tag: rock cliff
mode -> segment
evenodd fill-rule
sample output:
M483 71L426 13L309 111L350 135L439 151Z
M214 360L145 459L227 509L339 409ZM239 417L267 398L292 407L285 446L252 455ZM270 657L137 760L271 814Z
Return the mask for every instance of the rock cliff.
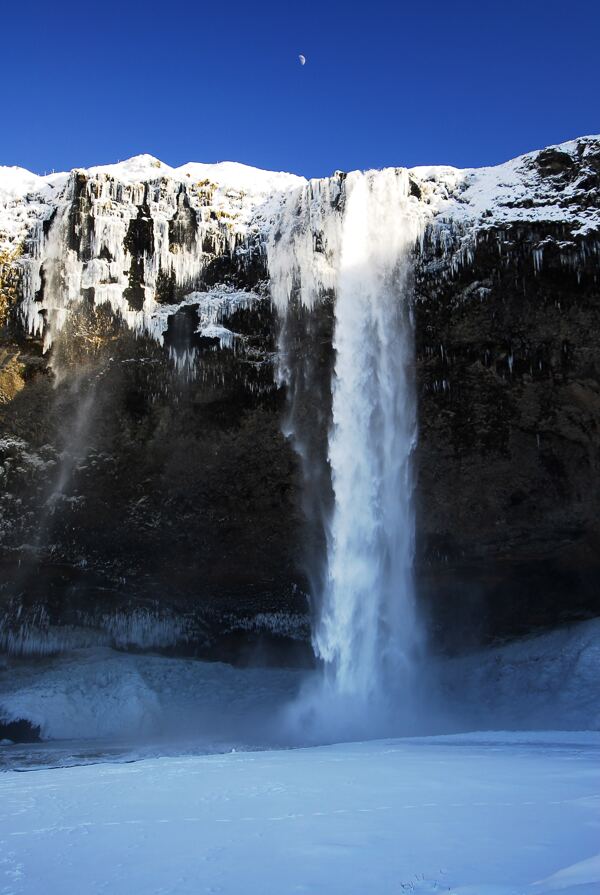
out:
M276 657L292 662L308 637L306 552L322 549L303 494L301 469L284 425L291 395L280 373L281 322L271 300L266 244L276 236L282 207L300 195L330 188L332 202L344 203L344 175L313 182L227 163L173 169L146 155L121 164L40 177L18 169L0 169L0 564L0 649L41 654L73 644L112 643L122 647L175 649L240 658L267 640ZM600 493L596 484L600 444L600 138L586 137L488 169L419 168L409 171L411 191L427 222L414 256L415 322L419 408L417 511L419 595L435 639L447 649L598 613ZM294 389L315 454L323 501L328 502L324 435L329 424L334 296L325 292L314 309L299 308L287 319L285 337L304 387ZM327 252L324 230L311 249Z

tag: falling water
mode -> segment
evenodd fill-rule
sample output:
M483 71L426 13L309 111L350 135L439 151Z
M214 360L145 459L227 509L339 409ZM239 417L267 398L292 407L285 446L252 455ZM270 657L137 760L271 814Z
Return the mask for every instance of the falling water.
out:
M331 386L332 406L327 448L333 494L332 508L325 522L326 554L322 592L315 594L314 649L325 665L320 696L337 696L358 721L375 703L396 706L406 699L420 643L413 579L415 530L413 500L413 460L417 437L412 311L412 254L423 228L427 209L410 194L408 172L399 168L379 172L353 173L338 185L344 201L331 201L335 183L326 190L312 183L296 199L296 209L285 207L278 233L268 248L275 301L285 317L294 294L312 308L331 287L335 293L334 347L335 357ZM296 441L302 443L302 433L292 431ZM306 251L311 238L313 251ZM304 345L306 353L315 347Z
M328 558L328 578L315 634L316 650L332 670L339 691L367 697L407 672L415 636L413 572L414 520L412 505L412 457L416 441L416 418L413 379L413 342L408 288L410 272L409 253L416 239L412 217L400 218L407 186L392 170L373 176L355 176L344 213L335 317L336 321L334 344L336 355L333 388L333 423L329 440L329 456L335 497Z

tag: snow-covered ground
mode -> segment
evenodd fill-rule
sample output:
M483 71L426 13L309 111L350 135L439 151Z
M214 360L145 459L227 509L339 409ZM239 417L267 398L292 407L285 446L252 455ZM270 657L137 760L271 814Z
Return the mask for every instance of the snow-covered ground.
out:
M457 895L596 895L600 889L600 735L547 733L534 736L510 735L385 741L281 751L156 759L130 763L6 773L0 776L0 892L4 895L96 895L168 895L215 893L234 895L284 895L298 892L349 895L451 892Z
M6 661L0 672L0 720L26 719L39 727L44 743L0 746L0 895L96 895L178 895L209 892L236 895L282 895L299 892L350 895L450 892L456 895L598 895L600 883L600 619L438 664L425 686L434 694L422 713L421 730L474 730L478 732L377 740L306 748L280 748L315 738L315 729L286 730L286 719L315 674L299 669L239 668L195 660L128 654L105 648L79 650L52 658ZM323 728L321 742L333 740L336 731Z

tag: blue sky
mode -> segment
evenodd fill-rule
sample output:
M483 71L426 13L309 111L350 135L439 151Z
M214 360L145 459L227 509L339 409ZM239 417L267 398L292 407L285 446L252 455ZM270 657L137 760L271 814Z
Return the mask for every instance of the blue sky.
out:
M600 0L520 0L464 2L324 2L193 2L172 1L34 2L5 4L1 19L0 83L2 87L0 164L19 164L37 172L106 163L147 151L174 166L189 161L235 160L258 166L319 177L338 169L441 163L465 166L497 163L524 151L600 130ZM308 58L303 68L297 60L300 52Z

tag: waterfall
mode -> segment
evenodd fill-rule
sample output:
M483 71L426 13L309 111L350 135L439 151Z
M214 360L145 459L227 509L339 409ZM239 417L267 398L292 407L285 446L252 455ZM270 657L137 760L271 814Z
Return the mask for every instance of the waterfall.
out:
M330 384L331 412L327 436L327 454L332 490L331 504L323 523L325 552L320 591L312 594L314 609L313 646L325 666L320 696L339 698L357 722L376 703L398 706L407 696L420 643L413 578L415 530L413 499L413 460L417 437L412 310L412 253L423 231L427 209L411 194L407 170L389 169L379 172L355 173L323 183L313 182L288 200L267 251L274 299L284 321L282 333L289 333L288 318L304 305L313 315L331 290L334 294L334 361ZM292 412L289 429L305 466L305 481L310 483L313 457L304 448L310 422ZM280 376L295 387L294 362L318 348L309 342L293 352L284 337L281 349Z

